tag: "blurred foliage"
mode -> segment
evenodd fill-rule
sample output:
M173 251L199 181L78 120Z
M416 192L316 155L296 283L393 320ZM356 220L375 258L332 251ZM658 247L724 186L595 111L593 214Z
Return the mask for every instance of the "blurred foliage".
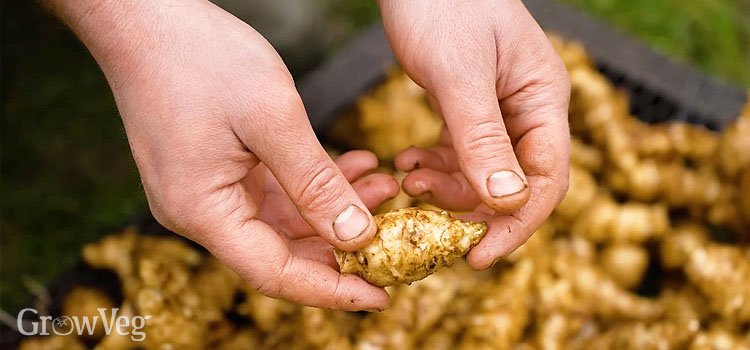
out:
M366 27L379 18L380 12L376 1L360 0L350 1L352 0L320 0L326 4L328 12L334 19L337 19L342 22L347 22L353 31Z
M44 284L78 261L81 245L113 230L127 221L130 216L145 209L146 203L110 89L92 57L72 35L32 1L3 2L2 41L2 126L0 130L2 143L2 212L0 224L2 228L2 243L0 247L0 296L2 309L13 310L30 299L21 282L25 275Z
M0 130L2 145L1 193L0 306L7 310L15 310L30 298L20 282L22 276L28 276L45 284L76 262L81 245L122 226L133 214L142 213L147 207L136 169L129 152L126 138L107 84L94 61L78 41L60 24L31 1L2 0L2 126ZM750 86L750 1L746 0L565 0L588 9L661 50L746 86ZM377 6L373 0L317 0L330 16L326 29L328 51L333 51L380 16Z
M379 8L375 0L315 0L322 6L327 17L325 30L326 36L326 40L325 45L329 52L334 52L343 45L350 39L362 30L368 27L380 17Z
M658 50L687 63L693 63L709 73L721 76L727 80L750 88L750 0L628 0L563 0L577 5L601 18L612 22L621 29L636 36Z

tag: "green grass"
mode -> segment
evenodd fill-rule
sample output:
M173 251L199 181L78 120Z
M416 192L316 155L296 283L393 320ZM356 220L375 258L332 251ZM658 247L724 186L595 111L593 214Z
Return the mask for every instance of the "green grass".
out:
M92 58L69 32L29 1L2 0L2 67L1 184L0 307L13 312L30 298L20 282L25 275L45 284L76 262L82 245L117 229L133 215L146 209L146 203L109 88ZM604 0L567 0L613 22L659 50L750 88L750 2L746 0L636 0L626 1ZM373 0L318 0L330 14L330 47L334 49L378 17L378 9Z
M627 0L564 0L590 12L600 18L608 20L625 32L632 34L661 52L676 58L681 61L696 65L708 73L721 76L728 81L750 88L750 0Z

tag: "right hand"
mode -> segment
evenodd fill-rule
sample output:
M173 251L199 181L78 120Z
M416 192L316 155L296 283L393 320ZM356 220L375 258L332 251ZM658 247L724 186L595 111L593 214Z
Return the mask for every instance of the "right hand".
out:
M349 183L378 164L374 157L365 153L349 154L340 169L328 156L315 137L292 79L280 57L263 37L246 24L205 0L99 1L86 9L75 8L77 0L50 0L61 4L63 16L93 53L111 85L152 212L162 225L200 243L263 294L313 306L354 310L388 307L388 293L355 276L339 274L331 265L329 244L347 252L367 245L377 230L368 208L399 191L392 177L375 175L356 185L362 199ZM309 240L318 234L323 240Z
M379 0L386 34L399 62L414 81L425 89L437 112L444 118L446 129L439 145L427 149L409 148L395 158L397 169L410 173L402 182L406 193L446 209L463 212L462 219L488 222L488 232L467 256L467 262L474 268L485 269L521 245L546 219L563 198L567 190L570 143L568 120L569 78L564 66L541 29L520 0L484 0L466 1L444 0Z

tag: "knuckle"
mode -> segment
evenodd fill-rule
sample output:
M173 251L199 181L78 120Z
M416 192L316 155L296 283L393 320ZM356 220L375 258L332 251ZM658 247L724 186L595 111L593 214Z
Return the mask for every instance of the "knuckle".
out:
M304 112L301 99L299 95L293 86L288 86L285 84L276 84L272 90L267 90L267 94L264 97L264 112L269 115L284 116L300 115Z
M553 74L551 74L552 80L551 86L556 96L559 96L559 100L565 102L566 106L569 100L570 93L571 87L570 76L564 66L560 68L555 70Z
M189 195L184 190L175 188L172 186L166 186L160 193L152 197L148 196L154 200L149 199L149 205L154 216L157 221L167 228L178 233L186 233L190 225L193 205Z
M259 278L250 281L250 286L261 294L271 297L280 297L282 293L284 284L283 277L286 265L282 267L273 269Z
M512 143L510 138L498 122L486 120L477 123L470 129L466 133L463 138L463 144L465 149L475 155L489 159L496 157L499 151L501 152L505 150L512 149Z
M313 211L325 211L333 208L334 204L341 196L341 187L337 180L339 176L338 171L326 163L312 167L306 174L302 176L302 184L296 192L297 205L302 208Z
M334 307L341 309L351 309L353 305L357 304L360 300L360 296L352 291L350 287L344 281L344 276L339 275L335 282L334 291Z
M278 279L291 286L305 286L309 285L308 281L310 277L309 276L308 271L311 271L315 268L312 266L312 261L308 260L300 259L296 260L296 259L292 257L287 265L282 271ZM297 268L292 268L293 264L302 265Z
M562 61L558 58L557 62L545 73L543 79L545 82L544 86L551 96L556 96L556 98L550 100L554 101L558 100L567 102L570 94L570 76Z

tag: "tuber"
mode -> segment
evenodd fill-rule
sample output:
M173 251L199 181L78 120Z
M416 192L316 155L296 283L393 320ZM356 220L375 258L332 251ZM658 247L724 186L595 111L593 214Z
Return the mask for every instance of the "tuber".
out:
M410 283L424 278L433 273L440 267L449 266L458 258L466 254L487 232L487 223L464 222L451 217L447 212L410 207L379 214L374 217L378 228L376 235L368 246L354 252L334 251L342 273L356 274L373 284L382 287L402 283Z

